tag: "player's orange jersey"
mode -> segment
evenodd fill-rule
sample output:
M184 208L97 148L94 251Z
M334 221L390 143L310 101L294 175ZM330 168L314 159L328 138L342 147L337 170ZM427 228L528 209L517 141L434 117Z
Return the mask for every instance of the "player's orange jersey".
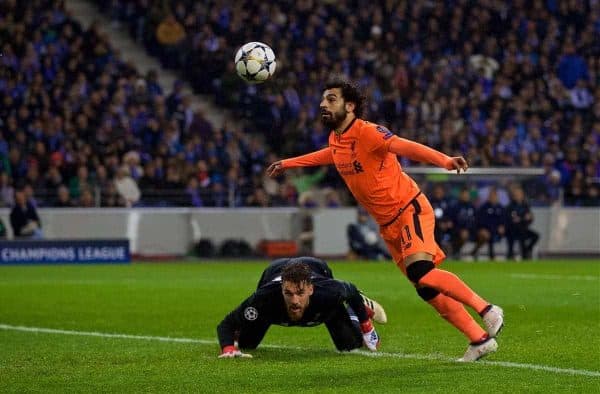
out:
M417 184L402 169L396 154L389 152L389 144L393 135L387 128L356 118L342 134L331 133L329 137L329 145L335 166L356 199L380 225L386 224L396 217L400 209L406 206L419 192Z

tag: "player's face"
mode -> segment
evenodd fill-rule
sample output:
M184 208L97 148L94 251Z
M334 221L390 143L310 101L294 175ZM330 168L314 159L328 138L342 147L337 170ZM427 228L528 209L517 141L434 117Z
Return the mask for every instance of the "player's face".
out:
M287 281L282 282L282 291L288 315L292 321L298 321L302 318L305 311L309 304L310 297L313 293L313 285L304 282L300 283L295 283Z
M320 104L320 108L321 122L327 127L331 129L336 129L341 125L346 118L348 112L346 106L347 104L343 98L342 93L340 88L335 88L331 89L328 89L324 91L322 100Z

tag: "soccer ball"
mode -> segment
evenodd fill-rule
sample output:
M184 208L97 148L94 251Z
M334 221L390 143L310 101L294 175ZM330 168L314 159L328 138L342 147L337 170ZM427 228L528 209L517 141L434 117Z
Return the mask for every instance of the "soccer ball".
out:
M255 84L264 82L272 76L276 69L276 64L275 55L272 49L266 44L259 42L251 42L243 45L237 52L235 56L235 64L238 75L244 80L249 83Z

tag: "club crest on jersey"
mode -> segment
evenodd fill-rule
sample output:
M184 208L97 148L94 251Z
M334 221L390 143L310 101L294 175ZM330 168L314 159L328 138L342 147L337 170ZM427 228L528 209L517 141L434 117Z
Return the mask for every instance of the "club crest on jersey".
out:
M257 319L258 317L258 312L256 308L252 307L246 307L244 311L244 316L246 320L253 321Z
M356 160L352 163L355 173L357 174L363 172L364 172L364 170L361 164L358 160Z

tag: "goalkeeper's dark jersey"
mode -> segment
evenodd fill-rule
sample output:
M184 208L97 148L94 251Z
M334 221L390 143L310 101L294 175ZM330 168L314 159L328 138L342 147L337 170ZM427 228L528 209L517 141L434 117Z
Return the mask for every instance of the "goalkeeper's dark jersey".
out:
M281 270L285 263L295 259L281 259L274 262L266 269L259 282L257 290L224 318L217 328L219 340L221 347L234 344L235 331L251 330L251 331L264 329L271 325L311 327L327 322L331 319L339 318L341 309L346 310L347 305L354 311L360 322L368 319L363 299L356 286L349 282L333 279L329 269L323 260L302 258L303 262L308 263L313 271L312 281L314 288L309 304L301 320L297 321L291 321L288 316L282 292Z

